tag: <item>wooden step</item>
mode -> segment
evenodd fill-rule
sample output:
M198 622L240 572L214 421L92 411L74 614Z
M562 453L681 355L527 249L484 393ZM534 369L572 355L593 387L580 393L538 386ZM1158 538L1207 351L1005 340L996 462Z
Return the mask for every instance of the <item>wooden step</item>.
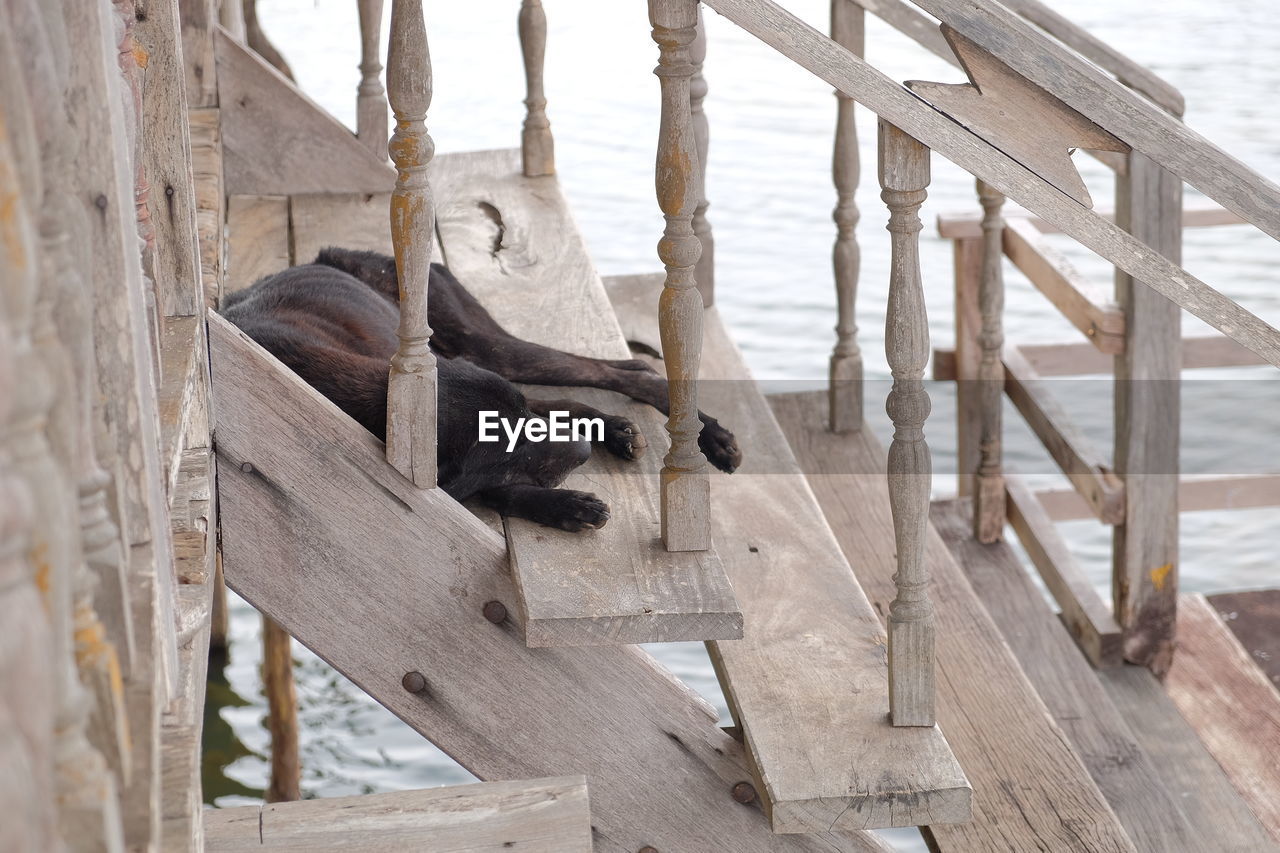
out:
M754 765L758 789L776 832L811 832L833 828L874 828L969 820L972 791L940 728L895 728L889 724L884 629L855 579L767 404L713 307L706 312L700 405L736 433L744 451L744 466L732 476L712 476L713 537L745 615L744 640L710 644L712 659ZM656 307L662 277L649 275L610 279L609 293L627 338L658 350Z
M1158 768L1137 741L1123 715L1111 701L1088 660L1007 543L983 545L972 536L972 503L967 499L934 502L930 520L964 572L980 604L994 621L1030 682L1122 824L1139 853L1194 853L1217 848L1218 827L1191 824L1182 812L1180 800L1164 788Z
M205 812L205 850L211 853L248 850L339 851L354 853L407 853L428 850L438 853L474 853L512 849L534 853L590 853L592 847L586 778L579 776L546 779L486 783L210 810Z
M742 745L720 729L715 709L635 646L528 649L502 537L440 491L416 489L386 462L384 445L222 318L209 316L216 427L217 478L224 574L230 587L482 780L589 774L597 850L732 850L738 853L885 851L878 839L862 833L777 837L760 809L735 803L729 792L750 775ZM490 600L508 604L508 618L494 625L483 614ZM425 687L405 676L420 673Z
M946 851L1013 850L1118 851L1131 849L1122 827L1046 709L939 536L930 525L926 553L937 622L938 718L975 789L974 820L955 827L933 823L924 831L936 849ZM857 434L835 435L826 430L826 392L770 396L773 408L861 585L883 615L897 592L891 578L895 567L895 547L885 474L886 453L866 426Z
M640 460L626 462L599 450L563 486L593 493L610 504L611 520L599 530L571 534L521 519L506 519L506 533L530 647L723 639L742 637L742 615L716 552L668 553L660 543L658 476L666 440L664 420L655 410L608 391L527 387L529 395L552 399L571 398L628 418L639 426L651 446ZM433 160L430 174L444 263L506 329L521 338L579 354L605 358L631 357L600 281L554 177L526 178L520 174L520 151L515 149L443 155ZM376 198L303 196L293 198L295 257L304 262L325 244L390 251L386 208Z
M1207 596L1208 601L1251 658L1263 671L1271 683L1280 689L1280 589L1261 589L1240 592L1222 593Z

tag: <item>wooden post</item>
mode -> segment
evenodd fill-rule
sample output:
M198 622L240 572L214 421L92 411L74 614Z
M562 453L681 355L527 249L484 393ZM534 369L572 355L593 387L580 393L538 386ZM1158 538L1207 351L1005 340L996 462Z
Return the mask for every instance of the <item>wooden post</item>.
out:
M894 578L898 594L890 606L888 636L890 711L895 726L931 726L935 723L934 700L934 618L927 591L929 578L925 558L931 479L931 455L922 430L931 405L922 379L929 354L929 333L919 261L918 233L923 228L918 214L930 179L929 149L882 118L879 123L879 170L882 198L890 210L888 227L892 240L890 281L886 323L886 356L894 378L885 409L896 427L888 458L888 482L899 568Z
M964 237L953 240L956 362L955 371L957 402L957 488L959 496L972 496L975 476L981 457L980 441L982 416L980 396L977 392L982 353L978 341L981 325L979 294L982 278L984 245L982 238Z
M390 365L386 438L388 462L420 488L433 488L436 483L436 357L431 351L427 307L429 274L434 230L434 211L426 170L434 152L434 144L426 130L425 119L432 95L432 74L421 0L393 0L387 70L389 99L397 124L388 148L399 175L390 203L391 231L399 283L400 308L399 347Z
M359 0L358 4L362 54L359 68L362 76L358 89L357 106L357 136L379 158L387 158L388 108L385 90L381 82L380 40L383 0Z
M976 388L980 411L979 458L974 480L974 534L978 541L988 544L1001 540L1005 523L1005 488L1002 470L1002 413L1004 382L1004 367L1002 362L1004 287L1002 271L1003 263L1003 221L1001 217L1004 196L979 179L977 190L984 213L982 222L983 234L982 274L978 293L981 327L978 337L981 354Z
M856 294L860 268L860 251L855 234L860 215L856 203L856 191L860 178L860 162L855 117L855 101L837 90L836 95L838 107L833 157L833 180L837 194L837 203L833 213L837 234L833 251L833 265L837 299L836 345L830 358L828 408L828 425L830 430L838 433L860 431L863 421L863 362L857 339L856 310ZM848 0L831 0L832 39L859 57L864 53L865 10Z
M702 247L692 228L692 216L697 203L697 154L690 107L690 80L694 69L689 52L697 31L697 0L648 0L653 38L661 50L656 73L661 83L662 101L656 172L657 198L667 223L657 251L667 271L659 306L660 335L670 390L670 414L666 426L672 442L661 472L661 526L664 545L670 551L707 550L710 546L710 488L706 460L697 445L701 429L697 406L697 382L702 342L702 300L696 288L695 270Z
M1147 666L1160 676L1169 669L1175 645L1178 578L1178 500L1180 416L1181 314L1177 305L1119 270L1116 277L1116 295L1125 317L1125 351L1115 357L1115 461L1117 474L1125 480L1125 522L1115 527L1113 538L1113 585L1114 611L1123 631L1126 660ZM1137 152L1130 154L1128 174L1117 175L1116 223L1177 264L1181 259L1182 180Z
M271 768L269 784L264 797L267 802L301 800L296 686L293 674L290 635L275 621L263 614L262 621L263 663L262 672L264 689L268 703L268 726L271 738Z
M544 87L544 72L547 29L547 23L541 0L522 0L518 21L518 31L526 77L527 93L525 101L526 111L522 134L522 151L523 173L527 178L555 174L554 155L554 143L546 110L547 103Z
M709 124L703 106L709 88L702 71L708 48L701 4L699 4L696 36L690 47L690 55L694 70L690 82L690 106L697 153L697 203L693 214L692 227L701 245L701 254L696 265L695 276L704 307L710 307L714 302L714 240L711 226L706 216L708 206L706 180L709 151Z

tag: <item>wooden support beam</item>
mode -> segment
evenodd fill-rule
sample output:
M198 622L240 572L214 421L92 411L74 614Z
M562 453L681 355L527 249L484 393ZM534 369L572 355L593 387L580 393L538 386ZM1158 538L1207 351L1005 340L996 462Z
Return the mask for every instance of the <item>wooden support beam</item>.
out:
M1029 557L1060 608L1063 624L1095 667L1119 664L1122 659L1122 640L1120 628L1106 604L1086 577L1035 495L1020 477L1011 475L1006 478L1008 494L1009 519Z
M1211 201L1200 199L1186 202L1182 214L1182 228L1193 228L1248 224L1236 214ZM948 239L959 239L981 236L981 215L973 212L941 214L936 219L939 236ZM1055 234L1063 232L1052 223L1038 217L1022 212L1017 217L1026 219L1043 234ZM1115 221L1115 207L1099 205L1094 208L1095 214L1109 221Z
M1261 474L1257 475L1185 475L1180 480L1178 494L1179 512L1243 509L1280 506L1280 474ZM1094 517L1092 510L1074 489L1044 489L1034 493L1050 518L1055 521L1077 520Z
M522 157L523 173L527 178L555 174L554 142L546 112L547 101L545 93L545 61L547 30L547 21L541 0L522 0L517 23L526 80L525 116L522 132Z
M1111 470L1104 458L1073 422L1066 411L1023 357L1017 347L1006 347L1003 357L1006 373L1005 392L1059 467L1089 504L1098 519L1108 524L1118 524L1124 519L1125 485Z

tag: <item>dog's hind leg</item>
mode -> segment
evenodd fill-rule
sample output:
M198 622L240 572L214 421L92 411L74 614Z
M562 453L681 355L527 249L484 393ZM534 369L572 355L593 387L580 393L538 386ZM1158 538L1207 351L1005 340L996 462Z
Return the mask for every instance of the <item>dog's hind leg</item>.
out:
M480 492L478 496L483 503L505 516L526 518L541 524L573 532L603 527L610 517L608 506L592 494L574 490L549 488L533 485L521 484L495 487Z
M589 419L599 419L602 425L600 438L591 440L604 446L611 453L623 459L635 459L642 456L648 442L637 426L627 418L602 412L590 406L568 399L549 400L527 399L529 410L542 417L549 418L552 412L565 412L572 420Z

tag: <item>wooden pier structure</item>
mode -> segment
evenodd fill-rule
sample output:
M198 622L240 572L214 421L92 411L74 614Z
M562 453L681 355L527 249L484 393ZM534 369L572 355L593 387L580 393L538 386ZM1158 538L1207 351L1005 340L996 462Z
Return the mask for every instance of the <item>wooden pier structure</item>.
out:
M361 57L354 133L303 94L241 0L0 0L0 799L0 851L363 850L693 851L886 851L874 829L917 826L933 851L1280 851L1280 607L1275 590L1206 597L1178 592L1179 512L1280 504L1280 476L1179 478L1179 381L1184 368L1280 363L1280 332L1180 266L1182 229L1246 223L1280 240L1280 189L1192 131L1177 90L1036 0L832 0L829 36L769 0L648 0L657 78L655 272L601 279L560 192L543 67L548 27L541 0L512 2L527 78L526 114L512 119L513 149L436 155L428 124L433 80L421 0L390 0L390 50L379 55L383 0L359 0ZM715 304L715 251L705 175L715 66L700 7L722 15L835 88L833 275L839 304L827 391L766 397L755 384ZM436 357L429 348L427 270L444 262L505 328L522 338L589 356L650 359L672 384L670 418L604 390L555 390L633 419L656 448L634 463L596 454L565 483L606 499L613 517L603 529L575 535L457 503L436 487ZM223 580L269 619L274 679L286 681L291 635L484 781L476 785L218 810L203 807L200 742L208 655ZM400 281L400 347L391 362L387 443L370 434L215 312L224 297L333 245L394 253ZM935 152L975 176L974 209L938 218L938 232L955 245L956 348L932 348L917 247ZM891 254L886 333L893 442L885 449L868 428L855 299L862 251ZM963 70L968 84L892 80L862 58L867 11ZM1005 262L1021 270L1085 338L1061 344L1007 340L1002 323ZM1114 452L1093 448L1043 378L1104 370L1116 376ZM926 374L958 384L959 495L932 503ZM732 726L637 644L704 640L733 717ZM1036 491L1002 463L1005 396L1065 474L1071 489ZM1113 528L1113 600L1093 591L1054 523L1088 517ZM701 406L736 432L746 460L732 477L711 471L697 444ZM856 104L879 115L876 180L885 209L860 212ZM1046 243L1065 233L1116 267L1113 288L1085 279ZM1116 172L1115 202L1095 204L1069 158L1080 147ZM854 228L862 215L884 219L889 238L860 248ZM1181 311L1203 318L1219 335L1183 339ZM278 778L275 797L296 797L296 779ZM1183 206L1184 183L1208 200Z

